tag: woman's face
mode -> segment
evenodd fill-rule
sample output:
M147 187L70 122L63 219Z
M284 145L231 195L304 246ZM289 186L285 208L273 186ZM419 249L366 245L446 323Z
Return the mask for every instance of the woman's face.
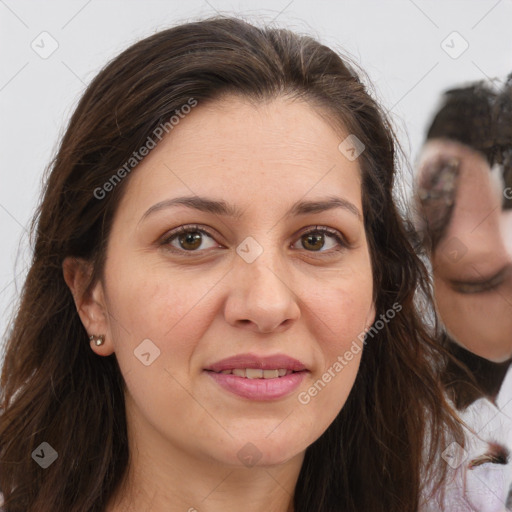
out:
M101 310L91 327L106 334L106 344L93 350L104 356L114 352L127 384L126 404L129 430L140 445L164 455L177 452L227 464L277 464L298 456L323 433L342 408L353 385L361 355L360 351L313 396L310 389L374 320L371 262L362 217L360 170L357 161L350 161L337 149L342 139L308 104L280 99L254 107L242 99L232 97L197 107L181 121L135 169L116 213L108 244L104 278L92 292ZM308 404L298 399L306 393L311 398ZM189 235L175 232L183 226ZM316 231L328 227L329 234Z
M496 362L504 361L512 356L512 220L509 212L501 211L504 191L498 172L492 171L484 156L464 145L449 141L433 140L424 147L420 168L442 155L447 158L454 157L460 161L459 174L452 216L445 232L432 257L436 301L438 312L448 332L455 341L477 355Z

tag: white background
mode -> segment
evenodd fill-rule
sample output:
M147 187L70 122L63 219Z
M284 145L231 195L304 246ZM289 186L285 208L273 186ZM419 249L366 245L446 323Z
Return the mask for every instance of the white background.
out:
M413 0L376 1L332 0L227 1L222 0L164 1L65 0L57 1L33 1L0 0L0 229L1 241L0 264L0 352L4 343L9 319L22 286L30 256L27 228L39 198L42 173L53 155L71 113L87 84L108 61L134 42L159 30L181 23L221 13L241 16L258 24L272 21L276 25L312 35L326 44L351 56L368 74L375 87L375 96L390 113L407 156L413 162L421 145L427 124L443 90L466 82L488 78L502 80L512 71L512 0L475 0L471 1ZM44 60L31 47L45 30L58 42L58 49ZM463 43L457 35L447 38L455 30L470 46L457 59L448 55L441 45L444 40L457 52ZM410 178L407 167L403 179Z

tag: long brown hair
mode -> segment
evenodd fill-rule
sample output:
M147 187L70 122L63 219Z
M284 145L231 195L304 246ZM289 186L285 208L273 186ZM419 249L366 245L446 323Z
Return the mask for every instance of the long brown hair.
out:
M101 279L107 239L117 205L131 174L127 174L104 198L95 194L145 141L149 135L192 98L200 104L231 92L259 102L286 94L306 100L364 143L366 149L359 157L365 227L371 253L376 319L400 303L402 310L367 340L356 382L342 411L321 437L307 449L293 499L295 512L365 511L411 512L417 509L423 476L443 473L439 458L449 433L458 433L458 425L447 408L434 369L443 356L421 319L415 293L430 298L427 272L408 242L405 225L392 197L396 155L394 131L352 67L333 51L312 38L281 29L259 28L238 19L218 17L166 29L133 45L107 65L89 85L72 116L56 156L50 165L42 202L33 221L34 255L8 341L1 379L0 458L0 488L5 494L6 512L101 512L125 475L129 461L124 402L124 382L114 354L105 358L94 355L62 272L63 259L70 256L91 261L95 269L90 282ZM58 451L58 459L45 470L33 461L30 453L44 441Z

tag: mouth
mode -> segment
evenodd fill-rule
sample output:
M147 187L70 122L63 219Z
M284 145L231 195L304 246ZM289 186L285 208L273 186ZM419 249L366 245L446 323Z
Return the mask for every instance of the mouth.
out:
M230 374L239 377L250 379L272 379L284 377L293 373L298 373L298 372L291 370L283 368L284 369L264 369L266 370L255 368L239 368L235 369L228 369L216 372L214 372L211 370L205 370L215 373L226 375Z
M296 359L280 354L269 356L257 356L253 354L241 354L217 362L204 369L205 371L220 388L228 392L253 401L265 401L278 399L291 394L301 383L309 370L303 363Z
M217 373L232 374L250 379L263 378L277 378L286 376L293 372L298 372L307 370L306 366L299 360L283 354L278 354L263 356L247 353L249 354L241 354L229 357L216 362L205 368L207 371L211 371Z

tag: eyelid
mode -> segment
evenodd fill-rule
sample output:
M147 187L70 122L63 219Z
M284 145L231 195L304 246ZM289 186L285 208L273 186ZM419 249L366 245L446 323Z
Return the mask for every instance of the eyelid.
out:
M490 277L471 281L451 281L451 284L454 290L463 294L468 294L477 293L494 290L500 286L505 280L508 268L501 270Z
M162 245L170 245L171 240L175 238L179 235L191 232L199 232L208 235L209 238L215 239L217 235L213 233L210 229L201 225L195 224L186 224L171 230L161 237L159 244ZM171 246L172 248L172 252L189 253L189 254L196 253L204 252L204 250L200 251L189 251L181 250Z
M217 235L213 233L210 229L204 226L196 224L187 224L178 227L168 232L160 238L159 245L163 246L167 246L170 251L174 253L184 254L192 256L196 254L200 255L204 253L205 249L201 250L188 251L171 246L170 242L179 235L189 232L199 232L205 234L210 238L215 239ZM308 251L304 249L307 253L333 254L351 247L351 245L342 233L336 229L320 225L306 227L294 236L294 240L299 239L303 236L310 233L323 233L329 235L337 241L339 247L325 251Z
M303 236L310 233L319 233L326 234L330 236L336 240L340 246L339 248L334 250L334 251L348 248L352 247L346 238L341 232L336 229L327 226L317 225L314 226L309 226L298 232L298 234L294 235L294 240L295 238L299 239ZM333 251L332 249L328 251L319 251L317 252L332 253ZM306 251L314 254L316 251Z

